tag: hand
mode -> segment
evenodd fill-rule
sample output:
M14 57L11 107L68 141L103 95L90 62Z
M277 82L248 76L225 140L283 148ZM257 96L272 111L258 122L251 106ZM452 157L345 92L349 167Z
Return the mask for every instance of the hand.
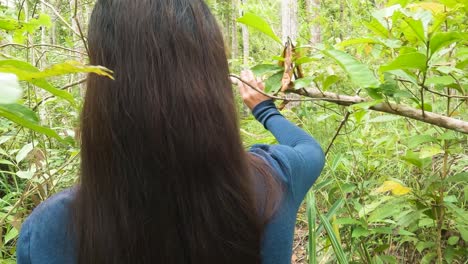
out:
M245 104L252 110L253 110L255 106L262 102L270 99L270 98L253 89L243 82L239 81L238 84L241 96ZM241 72L241 78L248 83L259 90L264 91L265 87L263 82L260 78L256 79L251 70L245 70Z

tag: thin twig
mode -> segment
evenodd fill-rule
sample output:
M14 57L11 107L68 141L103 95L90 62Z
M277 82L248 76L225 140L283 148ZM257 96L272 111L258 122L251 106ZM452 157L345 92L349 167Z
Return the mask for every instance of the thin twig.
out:
M58 89L63 90L64 90L69 88L83 83L86 82L87 79L85 78L75 82L71 83L60 88ZM54 97L54 94L43 99L36 104L33 109L31 110L36 111L39 106L46 101Z
M424 86L424 89L429 92L437 95L449 98L467 99L468 99L468 96L455 95L451 95L438 92L430 89L426 86Z
M79 33L79 35L82 41L88 57L90 54L87 43L86 38L82 31L81 26L77 17L78 1L79 0L75 0L75 5L74 10L75 8L73 18L77 26Z
M76 50L60 46L56 45L48 44L42 44L26 45L14 43L8 43L6 44L0 45L0 48L3 48L9 46L15 46L27 49L29 49L37 47L48 47L65 50L68 51L82 54L83 55L87 55L87 54Z
M340 132L345 125L348 119L349 119L350 113L351 112L347 111L336 132L330 143L327 148L326 153L325 151L325 155L326 157L329 152Z

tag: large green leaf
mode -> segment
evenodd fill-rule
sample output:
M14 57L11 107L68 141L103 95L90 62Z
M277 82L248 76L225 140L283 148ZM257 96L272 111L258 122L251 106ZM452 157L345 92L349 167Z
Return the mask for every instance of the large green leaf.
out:
M371 70L365 65L356 60L355 58L348 54L342 51L336 50L322 50L323 54L335 60L345 71L350 77L353 82L359 86L364 88L373 87L371 88L379 87L380 83Z
M382 71L387 71L405 69L414 69L425 70L426 68L426 63L427 59L426 55L418 52L410 52L412 53L408 53L402 54L389 64L381 66L380 69Z
M282 43L280 39L274 32L268 23L262 18L254 14L250 13L246 13L241 17L237 19L238 22L254 28L260 31L271 38L277 42L281 44Z
M113 79L112 72L108 69L104 67L100 66L96 66L84 65L79 62L75 61L68 61L61 63L52 65L52 66L42 71L40 71L36 68L28 63L16 60L5 60L0 62L0 71L15 73L21 80L30 81L36 79L42 79L57 76L68 74L77 73L93 73L107 77Z
M39 69L28 63L23 61L15 60L0 60L0 71L5 72L13 73L21 80L27 81L38 87L39 87L47 91L56 96L66 100L75 106L75 101L72 95L66 91L58 89L53 86L48 82L44 79L36 79L32 77L40 73Z
M430 40L430 48L432 55L440 49L448 45L453 43L464 39L468 39L467 34L463 34L458 32L439 32L434 34Z
M404 30L407 35L408 38L408 34L414 35L416 38L420 40L424 43L426 40L426 34L423 26L423 22L420 20L415 19L411 17L403 17L403 19L411 30L411 31ZM411 32L413 33L408 33Z
M27 128L31 129L39 133L56 139L62 142L67 142L59 136L55 131L49 128L41 126L38 122L40 122L36 114L30 109L18 104L10 104L8 105L0 105L0 116L8 119L15 123Z

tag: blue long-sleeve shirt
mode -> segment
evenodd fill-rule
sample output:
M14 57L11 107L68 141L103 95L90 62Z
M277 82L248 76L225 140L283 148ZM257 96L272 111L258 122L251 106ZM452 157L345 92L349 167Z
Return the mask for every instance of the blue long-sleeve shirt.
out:
M250 152L259 156L268 162L284 187L284 192L278 209L266 227L262 242L262 264L285 264L290 263L291 259L296 217L299 207L307 192L320 174L324 164L324 155L320 146L312 137L283 117L270 99L257 105L253 110L254 117L265 126L275 137L279 143L278 145L266 145L260 144L252 146ZM49 264L76 263L74 252L73 238L69 231L68 217L70 205L74 198L76 189L68 189L48 199L37 207L22 225L17 247L17 264Z

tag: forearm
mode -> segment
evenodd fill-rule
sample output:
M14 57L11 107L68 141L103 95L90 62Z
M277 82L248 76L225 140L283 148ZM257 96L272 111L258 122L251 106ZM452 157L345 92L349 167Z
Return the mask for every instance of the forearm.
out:
M282 116L274 104L272 100L267 100L257 105L253 110L253 114L257 120L263 124L265 128L269 130L273 134L280 144L290 146L295 148L303 144L317 144L315 140L308 134L303 130L295 125L291 122Z

